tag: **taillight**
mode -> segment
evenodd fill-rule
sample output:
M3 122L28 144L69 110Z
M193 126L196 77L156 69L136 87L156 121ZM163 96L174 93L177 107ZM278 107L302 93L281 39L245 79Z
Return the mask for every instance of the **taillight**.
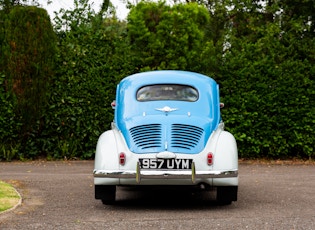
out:
M121 152L123 153L120 153L119 157L119 161L120 165L125 165L126 160L126 156L125 153Z
M212 165L213 163L213 152L212 154L211 152L207 154L207 163L208 165Z

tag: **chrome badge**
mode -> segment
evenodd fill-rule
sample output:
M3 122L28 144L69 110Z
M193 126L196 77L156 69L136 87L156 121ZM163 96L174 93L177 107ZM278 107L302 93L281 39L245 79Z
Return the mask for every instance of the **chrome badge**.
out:
M170 112L178 110L178 108L171 108L168 106L166 106L162 108L156 108L157 111L165 112L166 114Z

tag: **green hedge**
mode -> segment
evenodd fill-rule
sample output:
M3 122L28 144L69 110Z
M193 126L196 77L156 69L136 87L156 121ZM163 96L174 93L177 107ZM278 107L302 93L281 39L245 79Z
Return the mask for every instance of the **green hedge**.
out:
M127 22L118 21L115 17L107 17L91 12L86 4L79 5L72 11L62 11L55 21L55 33L48 29L46 39L36 40L39 36L35 33L46 34L40 25L49 28L47 14L44 10L31 7L18 7L11 11L9 16L0 11L0 21L5 27L0 28L1 53L0 64L0 159L31 159L42 157L49 159L93 159L97 140L100 134L109 128L113 118L113 112L110 105L115 96L116 84L124 77L139 71L164 68L190 70L206 74L217 80L221 88L221 100L226 106L222 111L222 116L228 130L237 138L240 158L314 158L315 96L315 85L314 81L315 69L315 36L300 36L304 29L297 30L298 26L284 32L278 23L256 23L245 25L246 31L241 31L241 27L234 33L230 25L220 30L220 36L214 33L209 25L215 25L215 18L220 19L220 26L225 21L227 12L216 15L205 16L205 9L195 4L179 5L172 7L160 3L142 3L137 7L133 7ZM22 30L27 45L18 41L19 53L14 53L12 49L13 39L18 38ZM18 67L17 62L7 62L11 59L33 61L34 65L25 65L25 69L13 68ZM35 83L30 88L24 87L14 88L17 84L16 76L20 76L21 82ZM177 32L176 43L168 42L171 32ZM33 57L35 51L41 53L40 60ZM193 36L182 28L188 28L190 32L201 36ZM31 25L29 32L25 32L25 25ZM32 89L28 95L24 89ZM39 24L39 19L43 19L43 24ZM246 18L251 17L247 11ZM175 31L169 31L173 28L179 29ZM57 43L53 41L57 35Z
M129 63L133 60L129 56L129 47L126 41L126 24L115 20L102 20L96 17L87 25L82 25L74 28L68 33L58 32L59 42L59 52L56 72L51 89L52 93L46 113L45 124L45 128L40 138L45 146L46 157L50 159L60 158L73 159L89 159L94 156L96 143L100 134L110 127L113 117L113 111L110 105L115 98L116 86L120 80L132 71L134 67ZM66 13L63 18L67 17Z
M49 87L50 79L53 74L53 67L55 63L56 47L56 37L46 10L39 8L30 6L28 7L16 6L7 11L0 11L2 28L1 33L1 59L0 63L1 87L1 93L0 98L2 103L1 108L3 112L1 119L4 124L1 127L1 148L5 158L13 158L16 152L19 154L20 158L29 157L28 150L28 143L33 141L37 137L32 134L41 132L41 126L44 107L45 107L49 96Z
M173 6L169 6L164 2L147 2L143 1L132 8L128 16L128 34L131 44L133 53L136 57L139 71L144 71L160 69L184 69L194 71L200 70L209 64L204 62L206 59L201 54L205 48L205 44L208 39L205 35L205 29L209 22L209 14L206 8L195 3L187 4L177 4Z
M310 50L314 50L314 39L307 44L301 44L305 42L290 38L290 31L280 39L274 34L271 28L266 28L266 35L252 44L240 39L236 39L241 46L243 51L232 50L226 54L222 70L222 99L227 106L223 113L227 128L235 135L239 145L240 156L247 158L259 158L263 157L270 158L314 158L315 116L315 84L314 80L315 70L314 63L315 57Z

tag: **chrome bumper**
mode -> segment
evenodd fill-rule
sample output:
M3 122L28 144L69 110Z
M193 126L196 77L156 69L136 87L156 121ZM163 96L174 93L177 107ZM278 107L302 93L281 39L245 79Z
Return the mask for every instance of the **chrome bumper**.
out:
M191 171L171 170L158 170L160 171L152 170L141 170L138 163L135 171L131 171L111 170L100 170L94 169L93 174L95 178L135 178L137 183L140 183L141 179L191 179L194 184L196 179L200 179L205 178L209 179L212 178L229 178L238 176L238 169L227 170L201 171L196 171L193 163Z

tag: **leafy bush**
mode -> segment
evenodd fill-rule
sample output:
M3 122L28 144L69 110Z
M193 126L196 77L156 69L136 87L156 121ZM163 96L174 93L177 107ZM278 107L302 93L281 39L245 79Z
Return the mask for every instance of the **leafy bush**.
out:
M20 147L19 141L19 130L21 129L22 125L19 118L14 111L16 104L15 96L11 93L6 91L5 75L0 73L0 105L1 103L0 110L0 135L1 139L0 146L0 159L3 158L7 160L11 160L17 156L18 151Z
M239 146L240 156L248 158L259 158L264 157L271 158L314 157L314 147L313 147L315 132L313 127L315 122L314 116L315 112L313 104L315 96L314 79L314 56L307 56L311 47L315 48L311 43L303 46L302 42L290 37L291 33L284 34L282 39L276 36L278 31L272 26L266 28L265 35L253 43L240 39L235 40L243 50L232 49L226 54L223 67L221 83L223 87L222 96L228 108L222 112L228 129L236 136ZM289 55L294 49L294 55Z
M2 69L1 78L2 86L0 99L4 104L3 108L4 112L0 119L7 123L0 127L6 134L1 136L1 140L3 152L7 152L13 148L15 152L19 152L21 157L34 157L28 151L28 143L33 141L33 133L37 136L40 129L41 120L46 100L49 95L47 91L52 73L56 51L55 35L52 28L49 16L45 10L35 7L27 7L17 6L12 8L7 12L2 11L1 16L4 27L2 39L3 43L1 47L2 52L0 65Z
M169 6L164 2L148 2L142 1L131 9L128 19L128 35L132 45L132 50L137 58L139 71L143 71L159 69L173 69L200 70L204 60L200 55L204 47L204 42L206 41L205 32L205 28L209 20L209 15L206 8L195 3L187 4L177 4L173 6Z
M115 98L115 92L117 83L125 76L133 71L132 59L129 55L129 47L126 38L126 23L118 21L114 18L104 19L94 14L77 14L76 11L84 12L85 5L79 5L74 11L68 11L62 12L61 17L56 18L57 26L55 27L60 28L64 25L71 25L71 31L60 31L57 33L59 40L59 52L57 62L58 69L56 71L51 89L52 93L45 117L45 126L41 138L48 158L64 158L71 159L76 158L85 159L89 159L93 157L95 152L95 145L100 134L110 127L113 117L113 111L110 104ZM82 23L77 25L69 22L74 21L74 17Z

